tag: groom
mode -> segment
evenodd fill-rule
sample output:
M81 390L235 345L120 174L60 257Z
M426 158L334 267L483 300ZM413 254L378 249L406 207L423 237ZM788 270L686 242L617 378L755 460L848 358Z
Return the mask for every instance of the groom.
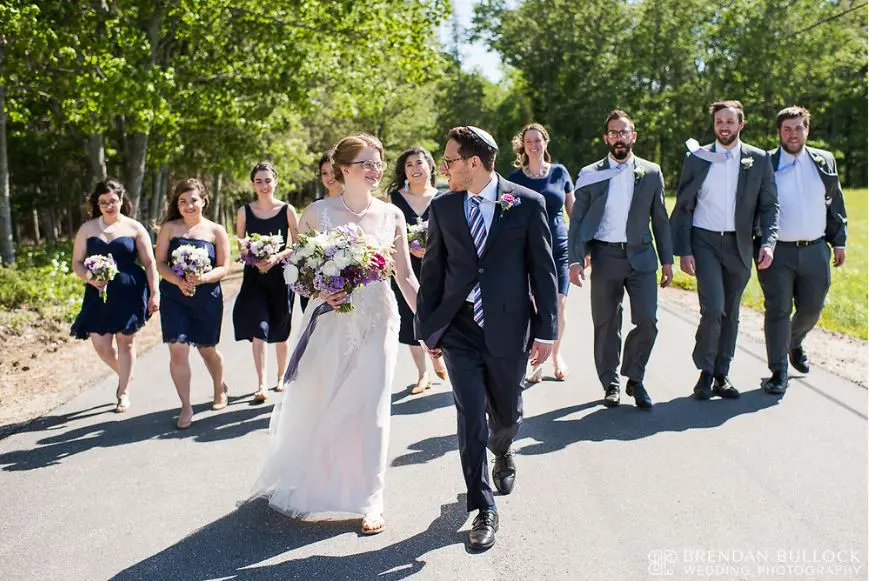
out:
M450 191L431 202L426 250L422 266L416 316L417 335L436 356L443 352L451 380L457 412L459 449L467 490L467 511L479 510L468 537L471 549L489 549L494 543L499 520L487 472L486 445L496 457L491 478L501 495L512 492L516 472L511 446L522 419L522 381L529 357L534 366L546 361L557 336L557 284L549 231L543 198L537 193L505 180L493 171L498 147L489 133L472 126L451 128L440 170L447 177Z

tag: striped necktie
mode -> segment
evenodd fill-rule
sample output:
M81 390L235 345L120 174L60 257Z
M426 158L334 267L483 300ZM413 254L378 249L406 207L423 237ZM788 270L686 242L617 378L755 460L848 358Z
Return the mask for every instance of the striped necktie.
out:
M469 223L471 235L475 246L478 257L482 255L486 237L486 227L479 206L482 200L481 196L477 195L469 198ZM484 318L481 291L479 281L473 289L473 302L474 312L473 316L475 321L480 327L484 327Z

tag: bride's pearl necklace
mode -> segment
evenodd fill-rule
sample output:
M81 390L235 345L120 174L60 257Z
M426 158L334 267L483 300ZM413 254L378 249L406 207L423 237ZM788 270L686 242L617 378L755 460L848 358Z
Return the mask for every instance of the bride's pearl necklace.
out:
M369 196L368 204L361 212L357 212L350 208L347 204L345 199L343 195L341 196L342 204L347 211L355 216L360 217L364 216L369 210L371 206L373 201L373 197Z

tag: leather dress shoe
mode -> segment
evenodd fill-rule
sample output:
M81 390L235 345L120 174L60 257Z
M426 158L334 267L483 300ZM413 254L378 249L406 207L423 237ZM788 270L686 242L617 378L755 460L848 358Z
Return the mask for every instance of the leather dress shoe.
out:
M503 495L507 495L511 493L515 483L516 469L512 451L509 451L503 455L496 456L492 473L492 480L497 490Z
M808 359L802 347L789 350L789 359L793 367L799 372L805 374L809 373L810 369Z
M610 384L605 390L605 396L603 400L604 405L608 407L615 407L619 405L620 399L620 389L618 384Z
M740 397L740 393L732 384L727 376L720 376L715 378L712 390L714 394L722 398L735 399Z
M779 370L773 372L772 377L764 383L764 389L767 393L779 395L784 394L788 386L788 379L787 372Z
M652 401L644 386L641 382L636 382L632 380L628 380L626 388L626 394L629 396L634 397L636 407L645 410L651 410L653 406Z
M713 380L712 375L702 371L693 391L693 398L700 400L707 400L711 398L713 394L712 390Z
M495 534L498 530L499 522L497 511L493 509L481 509L473 522L469 535L468 544L471 549L480 550L486 550L495 544Z

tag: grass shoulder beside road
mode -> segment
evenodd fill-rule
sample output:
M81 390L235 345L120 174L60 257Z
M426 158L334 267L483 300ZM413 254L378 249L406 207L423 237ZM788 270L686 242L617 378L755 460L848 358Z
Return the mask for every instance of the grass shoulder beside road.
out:
M848 220L847 258L845 264L839 268L831 268L831 286L819 324L822 328L867 340L867 285L869 281L867 254L869 250L869 222L867 216L867 189L846 189L844 193ZM764 311L763 294L758 282L755 268L743 296L742 305ZM688 290L696 290L696 280L680 271L677 258L674 267L674 286ZM675 197L668 197L666 201L668 212L672 210L675 201Z

